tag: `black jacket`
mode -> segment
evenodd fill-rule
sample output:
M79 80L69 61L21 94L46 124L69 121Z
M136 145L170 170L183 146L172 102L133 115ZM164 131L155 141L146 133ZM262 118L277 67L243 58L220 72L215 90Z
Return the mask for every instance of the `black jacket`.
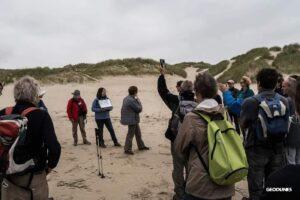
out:
M33 172L43 171L48 167L52 169L56 167L58 163L60 156L61 151L61 147L57 139L51 117L49 115L46 111L39 109L40 110L35 110L29 113L26 117L28 118L27 131L27 143L26 147L30 153L32 158L34 158L36 162L36 166L33 170ZM33 104L25 102L18 102L15 106L13 110L13 114L20 114L26 109L31 107L35 107ZM0 116L5 115L5 109L0 111Z
M178 108L179 104L179 96L171 93L170 92L167 87L164 75L160 75L158 79L158 83L157 86L158 92L164 102L171 111L172 112L172 116L170 120L171 121L172 118L174 114ZM170 123L169 123L168 127L165 133L165 137L173 142L175 139L175 137L174 137L170 127Z

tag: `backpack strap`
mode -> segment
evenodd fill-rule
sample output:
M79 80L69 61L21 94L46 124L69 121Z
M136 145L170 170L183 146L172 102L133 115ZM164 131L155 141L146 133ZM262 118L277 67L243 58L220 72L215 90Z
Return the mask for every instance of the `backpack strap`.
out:
M199 151L197 147L193 144L190 145L190 146L195 149L196 152L199 158L199 159L201 162L204 168L208 174L209 175L210 175L208 166L206 164L204 161L204 160Z
M211 118L207 115L206 115L194 110L195 111L191 111L194 113L199 116L203 119L208 123L211 122Z
M25 117L27 115L31 112L35 110L36 110L40 109L36 107L32 107L25 109L21 114L21 116Z
M5 115L11 115L13 111L13 107L7 107L5 110Z

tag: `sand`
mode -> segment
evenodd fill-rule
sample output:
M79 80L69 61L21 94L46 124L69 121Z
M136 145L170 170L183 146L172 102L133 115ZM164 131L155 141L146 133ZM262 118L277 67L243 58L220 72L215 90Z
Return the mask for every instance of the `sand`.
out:
M106 77L94 83L59 85L44 85L43 87L46 91L44 101L54 122L56 133L63 149L60 161L56 169L48 176L50 192L50 196L60 200L143 200L168 200L172 198L173 192L173 185L171 176L172 168L172 161L170 151L170 143L164 136L168 120L171 114L160 98L157 92L157 76L141 76L137 77L129 76L121 76L117 77ZM126 135L127 131L127 127L120 124L120 112L122 100L127 94L127 88L132 85L136 85L139 89L139 96L142 102L144 109L141 115L141 128L144 141L146 145L151 147L151 151L143 152L137 151L135 140L133 141L135 156L128 156L123 153L123 148L118 148L114 147L108 132L105 128L104 133L104 137L108 148L102 149L104 170L106 178L102 179L97 175L97 162L94 129L96 126L93 115L90 109L93 100L99 87L105 87L114 106L111 116L117 136L121 144L124 145ZM93 143L89 146L83 145L73 146L73 140L71 130L71 125L66 116L66 105L74 89L79 89L89 109L88 118L88 122L86 127L88 139ZM9 85L4 88L3 94L0 98L0 109L14 104L13 97L13 86ZM244 181L236 185L236 195L233 199L241 199L241 194L247 195L246 184ZM175 76L166 76L167 83L171 91L175 92L176 81L182 78ZM188 79L194 80L196 70L192 68L187 68ZM79 143L83 143L81 137L79 132Z

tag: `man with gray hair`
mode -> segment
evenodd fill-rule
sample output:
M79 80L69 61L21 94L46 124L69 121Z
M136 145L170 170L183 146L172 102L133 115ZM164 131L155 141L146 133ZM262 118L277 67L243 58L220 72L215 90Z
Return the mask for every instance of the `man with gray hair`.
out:
M25 76L15 83L14 90L14 97L16 103L14 107L10 107L0 111L0 116L9 115L24 115L28 119L26 134L24 139L17 142L14 147L14 158L20 162L34 160L34 165L31 166L18 175L14 174L6 175L2 183L1 196L2 200L17 199L23 200L34 199L48 200L49 191L46 176L51 170L57 166L60 157L61 147L57 139L51 117L50 117L48 113L38 108L37 104L39 100L38 96L40 91L38 83L33 77Z

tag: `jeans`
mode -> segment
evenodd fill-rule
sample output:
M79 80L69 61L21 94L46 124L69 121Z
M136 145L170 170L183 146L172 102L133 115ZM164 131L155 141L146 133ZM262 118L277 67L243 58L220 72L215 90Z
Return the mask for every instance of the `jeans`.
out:
M270 174L280 169L284 166L284 154L283 148L282 146L282 150L276 149L280 151L275 152L275 149L268 149L266 148L256 146L245 150L247 151L246 152L249 166L248 176L247 178L248 180L249 196L251 200L259 200L263 192L265 184L265 180L268 178Z
M207 199L198 198L188 194L185 194L183 200L205 200ZM231 200L232 198L233 197L229 197L228 198L218 199L215 200Z
M173 164L173 168L172 175L174 186L174 190L175 194L174 199L182 199L185 193L185 183L184 170L186 169L185 162L180 158L179 158L174 149L174 144L172 141L171 146L171 152Z
M288 147L287 146L285 150L286 154L286 158L287 164L293 164L291 165L300 164L300 148Z
M104 144L103 133L104 125L105 125L109 132L113 141L115 144L119 142L118 141L116 137L115 132L113 128L112 123L110 118L106 119L96 119L96 123L98 127L99 131L99 142L100 144Z
M138 148L141 149L145 147L145 145L142 139L141 132L139 124L135 124L133 125L128 125L128 131L125 143L124 150L127 151L131 151L132 149L132 142L134 135L136 138L136 140Z

